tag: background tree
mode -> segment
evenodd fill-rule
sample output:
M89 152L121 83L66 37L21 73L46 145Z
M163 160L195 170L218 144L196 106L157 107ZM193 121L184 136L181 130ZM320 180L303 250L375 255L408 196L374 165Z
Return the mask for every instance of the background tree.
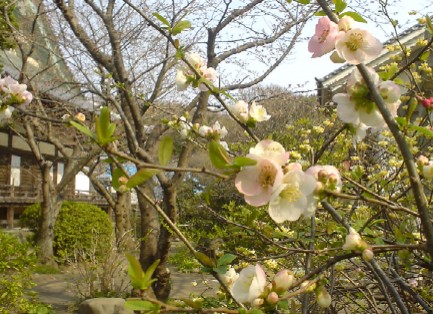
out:
M167 113L162 101L170 98L168 92L174 81L175 50L173 46L173 35L165 31L158 20L151 16L151 12L157 12L166 18L172 28L187 15L194 25L194 30L176 37L187 44L186 49L205 52L208 66L220 69L220 85L230 91L251 86L260 82L288 55L299 38L300 32L313 10L281 1L270 4L263 1L225 1L216 5L207 1L187 1L167 3L157 2L151 5L137 1L104 1L98 4L90 0L78 3L55 0L60 28L57 35L64 35L64 51L79 75L87 80L86 85L97 101L110 107L121 116L128 152L139 169L143 169L143 163L153 163L155 159L155 146L168 129L153 119L150 109ZM141 228L144 238L141 247L140 260L145 269L157 259L161 260L155 275L158 280L154 287L156 295L165 300L169 293L169 277L165 265L170 242L170 232L161 225L159 215L155 208L160 205L171 221L177 221L177 187L184 177L181 171L171 176L161 173L156 176L162 193L161 203L154 197L152 187L138 187L138 197L141 216ZM169 113L167 118L171 121L171 114L191 110L192 123L205 123L210 93L201 91L183 108L177 108ZM187 167L193 144L185 143L180 150L176 164L180 168ZM244 62L249 58L261 61L264 69L260 73L245 72ZM225 67L234 66L241 71L234 75L227 75ZM97 69L99 77L105 76L106 80L97 86L93 69ZM144 127L148 120L154 127L151 133L147 134ZM260 55L264 50L269 51L270 58L263 60Z

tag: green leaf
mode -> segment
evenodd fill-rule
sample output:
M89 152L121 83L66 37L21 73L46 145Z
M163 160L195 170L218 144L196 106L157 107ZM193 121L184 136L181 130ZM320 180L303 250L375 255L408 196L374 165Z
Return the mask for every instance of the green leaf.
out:
M173 140L170 136L166 136L164 137L163 137L159 144L158 152L158 156L159 162L161 165L166 166L169 162L171 160L173 149Z
M151 14L155 17L165 25L168 27L170 27L170 24L167 19L160 15L159 13L155 12L156 13Z
M418 58L422 61L427 61L427 60L430 55L430 51L428 50L426 51Z
M220 93L225 96L229 98L231 100L235 101L237 100L226 91L222 90L220 90Z
M126 185L129 188L133 188L143 183L148 180L155 175L161 171L157 169L151 169L145 168L147 169L141 169L129 179Z
M173 27L172 32L173 35L176 35L180 33L184 30L191 27L191 23L190 22L186 20L181 20L183 21L180 21Z
M217 264L218 267L221 266L230 264L234 260L238 257L237 256L232 254L226 254L224 255L218 259Z
M326 16L326 13L323 11L319 11L315 13L314 16Z
M221 275L224 275L227 271L228 267L227 265L223 265L212 269L215 272Z
M406 118L402 117L396 117L395 119L398 125L402 126L400 127L404 127L407 125L407 121Z
M247 311L247 314L264 314L262 313L264 312L259 309L251 309Z
M336 12L341 13L339 12L345 11L343 10L347 7L347 3L343 0L337 0L333 1L335 4L335 8Z
M431 19L430 16L427 15L426 18L427 29L430 34L433 34L433 24Z
M125 175L122 169L120 168L115 168L112 172L112 185L115 190L118 190L121 184L119 182L119 178Z
M156 279L152 279L153 274L155 271L160 262L160 259L157 259L150 265L144 273L144 280L149 283L149 285L155 281L156 281Z
M409 125L409 129L413 131L416 131L422 134L427 137L433 138L433 132L430 128L414 125Z
M91 138L91 139L95 139L95 136L93 132L86 126L79 123L75 121L69 121L70 124L79 131L84 134Z
M205 254L201 252L195 252L195 256L199 262L200 262L204 265L212 268L216 266L214 261L209 257Z
M157 304L151 303L150 301L138 300L126 300L124 304L124 307L132 311L144 311L149 312L147 311L157 312L160 308L161 307Z
M297 2L301 4L309 4L310 2L310 0L294 0Z
M151 278L154 272L160 261L159 259L157 260L144 272L138 260L132 255L127 253L126 257L128 261L128 274L130 278L132 287L135 289L144 290L150 287L151 284L157 280Z
M239 167L248 166L252 166L257 164L257 160L252 159L247 157L239 156L233 159L233 165L235 165Z
M209 156L212 163L215 168L219 169L223 169L227 168L228 164L230 163L228 154L224 148L216 141L210 141L208 145Z
M344 16L349 16L353 18L354 20L358 22L367 23L367 21L359 14L358 13L349 11L350 12L345 12L339 15L340 18Z
M111 120L111 115L110 111L107 107L103 107L100 112L99 116L96 120L96 130L97 138L98 142L102 145L104 145L112 141L113 140L112 135L114 134L115 126L115 125L110 122Z
M128 263L128 274L131 281L131 283L134 289L141 289L139 290L145 289L144 286L145 286L144 277L145 276L141 266L138 260L132 255L127 253L126 256Z

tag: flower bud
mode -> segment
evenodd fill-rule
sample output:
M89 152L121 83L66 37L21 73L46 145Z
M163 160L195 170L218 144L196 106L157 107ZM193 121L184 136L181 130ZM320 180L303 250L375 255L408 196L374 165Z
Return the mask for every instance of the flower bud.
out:
M305 292L313 292L316 288L316 283L314 283L306 289ZM307 287L305 286L309 285L310 282L307 280L308 281L304 281L300 286L302 288Z
M423 176L427 179L433 179L433 162L431 162L429 161L427 165L424 165L422 170Z
M85 115L82 113L77 113L75 116L76 119L81 122L84 122L86 119Z
M129 190L127 186L125 185L120 185L118 189L119 192L123 193L128 191Z
M331 54L330 59L333 63L343 63L347 61L341 57L340 56L337 52L338 51L335 51Z
M413 288L416 288L418 285L417 279L416 281L414 278L412 278L408 280L408 285Z
M421 167L429 164L429 160L426 156L422 155L420 155L417 160L417 165Z
M346 240L343 246L342 245L343 250L362 251L363 251L369 246L366 242L362 240L361 236L357 233L355 229L351 228L350 227L349 233L346 237Z
M269 293L269 294L266 299L267 303L268 303L272 305L276 304L279 300L279 297L277 293L276 292L273 292Z
M286 291L292 284L294 279L293 272L285 269L280 271L274 276L274 278L272 283L273 289L273 290L279 293Z
M124 176L120 176L122 177L119 177L118 181L120 182L118 183L125 184L128 182L128 178Z
M326 183L328 179L329 174L329 172L323 169L319 171L317 177L318 177L318 181L324 183Z
M257 308L261 307L264 303L264 299L260 298L258 298L254 299L251 303L251 306L255 308Z
M328 308L331 304L332 299L331 298L330 294L328 292L325 287L321 286L316 290L316 296L318 305L323 308Z
M355 22L353 18L349 16L344 16L338 21L339 30L342 31L346 32L352 28L354 22Z
M374 254L372 250L368 248L364 250L363 249L362 256L363 260L367 262L369 262L373 260L374 256Z

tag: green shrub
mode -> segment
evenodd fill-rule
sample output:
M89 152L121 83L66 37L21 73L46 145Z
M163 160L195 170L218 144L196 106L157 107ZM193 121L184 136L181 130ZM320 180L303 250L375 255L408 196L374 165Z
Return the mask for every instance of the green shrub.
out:
M112 238L112 221L108 214L98 207L87 203L71 202L64 202L57 218L54 229L54 250L57 257L63 260L74 258L74 254L78 248L81 252L86 252L86 250L96 250L97 255L105 251L105 245L109 245ZM38 237L40 216L40 204L33 204L25 209L20 218L21 224L29 228L35 232L36 239ZM97 248L92 242L96 235L99 240Z
M18 238L10 234L4 232L0 230L0 313L4 314L11 313L34 313L37 308L44 308L48 311L44 313L49 313L48 307L33 299L29 299L25 294L35 284L31 281L31 277L36 261L35 252L31 250L28 243L21 243Z

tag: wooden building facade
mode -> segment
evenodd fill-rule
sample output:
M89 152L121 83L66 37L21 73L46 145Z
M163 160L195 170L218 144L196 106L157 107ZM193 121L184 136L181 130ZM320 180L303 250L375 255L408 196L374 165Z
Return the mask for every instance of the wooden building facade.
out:
M0 226L11 228L19 226L18 220L19 216L26 207L32 204L42 201L41 189L42 191L41 173L35 158L27 142L19 136L8 130L0 130ZM75 180L68 185L63 196L65 200L89 202L103 208L107 207L107 201L94 191L86 176L80 172L77 175ZM53 166L51 171L52 177L55 183L59 182L62 178L65 165L65 162L58 150L52 144L40 141L38 144L45 157L53 161Z

